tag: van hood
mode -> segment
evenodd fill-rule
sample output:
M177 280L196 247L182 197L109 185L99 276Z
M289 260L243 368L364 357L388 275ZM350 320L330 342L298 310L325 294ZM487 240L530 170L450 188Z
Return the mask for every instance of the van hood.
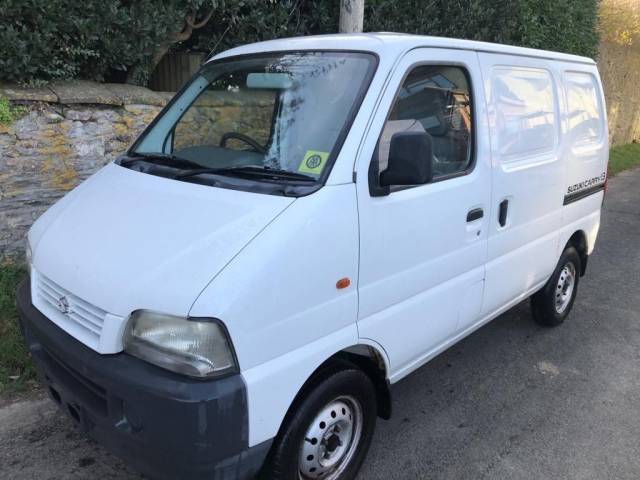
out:
M123 317L138 309L150 309L166 313L185 316L203 288L257 235L279 214L293 202L292 198L230 190L183 182L134 171L115 164L109 164L74 190L43 215L32 227L29 236L33 251L33 266L36 271L74 295L112 314Z

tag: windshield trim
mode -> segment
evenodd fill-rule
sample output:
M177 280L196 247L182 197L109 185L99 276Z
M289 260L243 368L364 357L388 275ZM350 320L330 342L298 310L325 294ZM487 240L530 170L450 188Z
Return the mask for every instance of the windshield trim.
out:
M125 156L133 156L138 154L137 149L144 138L154 127L163 116L200 75L204 69L217 64L221 64L251 58L270 57L276 55L315 53L332 53L355 54L369 57L371 62L354 100L327 160L326 166L317 180L313 185L300 186L292 185L285 195L299 197L311 194L323 187L326 183L353 123L360 109L378 68L380 59L376 52L364 50L342 49L298 49L294 50L275 50L237 55L205 61L198 70L176 93L149 124L137 137L133 143L126 151ZM246 191L264 193L255 188L256 181L248 181ZM274 195L282 195L282 181L274 184ZM260 180L259 183L272 183L267 180ZM226 188L221 185L215 185L221 188Z

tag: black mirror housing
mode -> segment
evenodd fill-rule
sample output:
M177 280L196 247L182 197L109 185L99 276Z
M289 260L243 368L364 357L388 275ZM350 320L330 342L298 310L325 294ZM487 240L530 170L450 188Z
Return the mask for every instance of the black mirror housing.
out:
M432 179L432 166L433 156L431 136L425 132L397 132L391 138L388 162L388 168L380 174L380 183L382 187L396 186L419 185L429 183Z

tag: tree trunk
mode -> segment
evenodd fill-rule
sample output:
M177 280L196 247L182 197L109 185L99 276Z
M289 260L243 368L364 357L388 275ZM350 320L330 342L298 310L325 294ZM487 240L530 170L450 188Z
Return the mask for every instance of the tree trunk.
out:
M345 33L363 32L364 7L364 0L340 0L339 32Z
M134 66L128 73L126 83L131 84L141 84L146 85L150 76L158 64L174 43L183 42L189 39L194 31L205 26L212 16L214 9L211 9L200 22L196 22L196 11L186 16L182 30L173 34L165 41L158 44L152 52L149 52L151 56L149 63L141 64Z

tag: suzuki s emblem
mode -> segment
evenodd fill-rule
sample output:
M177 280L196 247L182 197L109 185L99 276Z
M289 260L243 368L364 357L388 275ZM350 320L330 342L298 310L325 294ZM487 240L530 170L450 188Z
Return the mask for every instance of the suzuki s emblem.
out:
M63 296L58 300L57 305L58 310L63 314L69 314L71 311L70 306L68 300L66 296Z

